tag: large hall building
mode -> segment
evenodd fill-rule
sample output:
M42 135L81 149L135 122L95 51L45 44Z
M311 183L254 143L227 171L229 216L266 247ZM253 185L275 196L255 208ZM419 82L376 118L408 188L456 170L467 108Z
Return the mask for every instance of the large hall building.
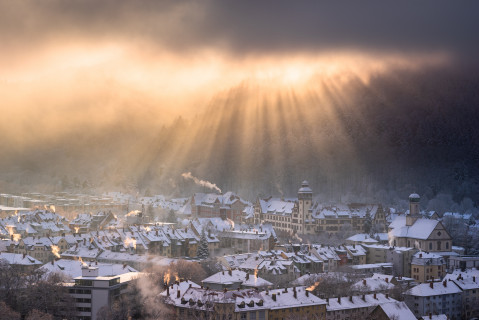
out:
M322 233L333 234L339 232L348 224L356 231L360 232L364 232L365 228L365 222L370 224L370 226L381 232L386 231L386 214L381 205L377 204L358 204L358 203L343 205L325 206L313 201L313 192L307 181L303 181L301 187L298 191L297 198L291 199L270 198L262 199L258 198L254 206L254 224L271 223L276 230L294 234L317 234Z

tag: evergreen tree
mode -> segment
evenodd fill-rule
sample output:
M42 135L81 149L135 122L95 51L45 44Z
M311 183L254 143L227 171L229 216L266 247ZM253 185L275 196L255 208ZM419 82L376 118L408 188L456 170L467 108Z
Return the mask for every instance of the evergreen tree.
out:
M203 229L197 251L197 257L200 259L204 259L208 258L209 254L208 242L206 236L205 230Z
M172 223L177 223L177 220L175 212L173 209L169 209L171 210L168 213L167 218L167 222Z
M151 219L154 215L154 210L152 205L150 203L147 208L147 214Z
M370 215L369 212L367 212L365 218L363 225L364 232L367 234L370 234L372 230L372 220Z

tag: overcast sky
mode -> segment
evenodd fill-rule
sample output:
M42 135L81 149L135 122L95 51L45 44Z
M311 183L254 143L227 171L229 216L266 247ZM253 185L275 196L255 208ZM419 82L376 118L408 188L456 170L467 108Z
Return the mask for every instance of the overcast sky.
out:
M452 54L469 55L477 54L479 23L477 17L479 5L476 1L455 2L451 1L405 1L395 2L373 1L338 1L330 2L308 1L163 1L140 0L136 1L55 0L39 1L17 1L1 0L0 5L0 33L3 47L13 51L30 50L48 45L53 42L79 39L91 41L144 41L153 46L177 52L202 48L211 48L215 50L224 50L231 54L275 54L283 52L317 52L343 49L408 52L442 50Z

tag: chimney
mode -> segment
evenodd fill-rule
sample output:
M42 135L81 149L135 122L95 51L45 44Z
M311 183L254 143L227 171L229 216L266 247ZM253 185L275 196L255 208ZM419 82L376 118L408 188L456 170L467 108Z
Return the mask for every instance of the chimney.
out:
M338 303L341 304L341 297L338 297Z
M296 300L297 298L297 293L295 289L293 292L293 295Z
M26 253L23 253L23 260L26 256Z
M433 283L434 282L430 282L430 288L433 289L434 288Z
M386 277L385 279L386 283L389 283L389 279Z
M189 287L190 288L192 288L192 284L190 282Z
M227 288L224 288L224 293L226 293L228 291Z
M422 253L420 253L419 256L419 258L422 258Z
M249 280L249 273L246 273L246 281Z
M473 282L476 282L476 277L475 276L471 277L473 278Z
M228 272L230 277L231 275L232 277L232 272L231 268Z
M180 298L180 290L177 290L177 298Z
M443 282L443 286L446 287L447 287L447 282L445 279Z
M353 302L353 296L350 296L349 299L350 302Z
M366 299L365 300L365 295L363 293L362 298L362 300L365 301Z
M377 299L377 295L378 294L374 293L374 299L378 300Z
M306 297L309 297L309 291L307 290L305 290Z
M54 260L53 261L52 259L51 264L54 265Z
M273 293L272 296L273 301L276 301L276 293Z
M363 285L366 286L366 279L363 280Z
M167 296L169 296L169 286L168 285L166 286L167 292Z
M385 296L386 296L386 299L389 299L389 296L387 292Z

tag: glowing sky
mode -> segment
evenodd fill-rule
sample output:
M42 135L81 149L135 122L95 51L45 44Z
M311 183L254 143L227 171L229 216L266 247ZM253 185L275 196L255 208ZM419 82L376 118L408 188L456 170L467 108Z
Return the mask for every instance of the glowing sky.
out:
M266 101L273 103L285 95L293 99L305 99L312 94L322 98L327 90L336 104L351 98L343 95L344 86L357 81L366 87L378 74L394 76L398 69L416 71L459 65L476 65L479 48L477 12L479 8L477 0L458 4L448 1L404 1L398 2L370 1L337 1L325 3L316 1L230 1L70 0L22 1L0 0L0 114L0 147L17 151L40 145L47 146L64 137L81 137L84 133L116 126L123 132L139 126L155 128L170 123L177 117L191 118L208 110L217 100L229 101L231 93L238 94L238 88L260 88L245 101ZM251 118L266 117L254 108L246 113ZM244 140L254 140L254 133L244 130ZM274 121L276 127L284 120L279 116ZM326 108L324 113L332 115L336 111ZM187 153L183 145L178 154ZM222 115L215 115L216 122Z
M464 60L475 56L478 46L477 35L476 2L469 2L458 6L449 2L437 1L389 3L377 2L344 2L323 4L312 1L293 3L286 1L265 1L260 3L244 1L112 1L77 0L17 1L1 0L0 5L0 36L2 47L0 54L2 109L17 109L16 118L30 112L30 106L46 108L49 121L59 122L55 117L65 118L64 111L80 108L92 120L90 110L110 118L121 104L136 104L160 110L166 117L183 113L187 109L204 105L217 93L247 81L257 81L264 85L285 85L303 89L304 83L315 77L343 79L353 74L365 81L375 72L386 72L394 66L420 67L424 64L443 63L451 59Z

